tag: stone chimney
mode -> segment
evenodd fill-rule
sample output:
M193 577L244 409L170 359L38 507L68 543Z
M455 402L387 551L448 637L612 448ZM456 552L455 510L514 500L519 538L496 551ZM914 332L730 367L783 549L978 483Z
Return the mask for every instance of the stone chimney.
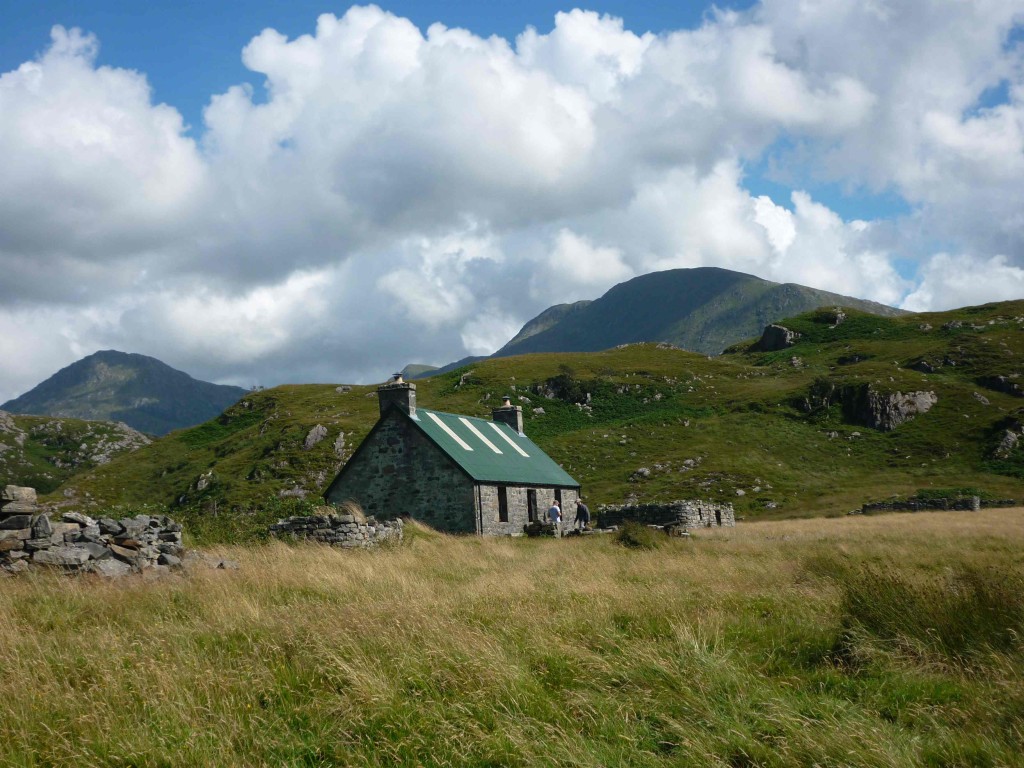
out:
M502 406L492 410L492 417L494 422L503 423L508 425L519 434L523 434L523 415L521 406L512 406L509 396L503 397Z
M416 404L416 384L405 382L401 373L395 373L392 379L378 387L379 408L381 416L393 405L397 405L411 416L415 416Z

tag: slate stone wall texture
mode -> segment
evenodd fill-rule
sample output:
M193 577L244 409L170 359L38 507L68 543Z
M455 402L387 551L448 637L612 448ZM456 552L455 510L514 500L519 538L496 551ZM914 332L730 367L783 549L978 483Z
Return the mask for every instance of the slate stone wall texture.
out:
M366 514L383 520L409 516L439 530L460 533L477 532L476 495L473 481L439 449L395 411L391 411L348 463L326 497L327 502L339 505L347 501L357 503Z
M983 505L979 496L969 496L952 499L927 499L923 500L915 498L862 504L861 513L896 511L923 511L956 510L979 511ZM1002 500L1007 503L1000 502L999 506L1014 506L1013 500Z
M731 504L716 504L710 501L690 500L679 500L669 503L614 506L602 506L598 511L598 526L605 527L620 525L629 520L649 525L680 525L686 529L706 527L735 527L735 514Z
M0 495L0 575L24 572L33 567L53 567L68 571L90 572L105 577L114 577L149 569L164 570L180 566L183 553L181 526L166 516L139 515L118 520L107 518L94 519L78 512L65 512L57 523L44 514L36 514L36 497L34 489L8 486Z
M546 523L548 511L556 497L557 490L552 488L516 486L505 486L506 490L508 513L508 522L501 522L499 512L499 485L481 484L478 489L478 526L484 535L501 535L520 536L524 535L524 526L529 522L528 513L528 498L530 489L535 492L537 501L536 520ZM578 495L576 489L561 489L563 531L571 527L575 512Z
M314 541L344 548L367 548L390 542L402 542L404 525L401 519L379 522L371 517L360 523L352 514L337 514L286 518L271 526L270 531L273 536Z

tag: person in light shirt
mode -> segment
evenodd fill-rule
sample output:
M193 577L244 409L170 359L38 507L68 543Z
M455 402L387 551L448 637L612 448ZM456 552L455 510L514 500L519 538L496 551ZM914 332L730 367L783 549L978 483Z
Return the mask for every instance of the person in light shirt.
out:
M557 501L555 501L548 511L547 516L554 528L555 537L560 537L561 533L561 521L562 517L560 508Z

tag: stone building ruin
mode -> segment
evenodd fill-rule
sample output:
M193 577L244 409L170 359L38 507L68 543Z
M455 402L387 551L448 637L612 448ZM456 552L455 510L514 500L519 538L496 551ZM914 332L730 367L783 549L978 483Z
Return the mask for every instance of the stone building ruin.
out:
M523 410L505 398L503 405L492 410L492 421L416 407L416 385L397 376L378 388L380 419L324 494L329 504L355 503L367 514L384 521L405 515L444 532L522 536L526 524L541 520L553 502L559 501L565 516L579 497L580 485L523 433Z
M718 527L735 527L735 514L732 504L698 500L678 500L674 502L624 505L606 505L599 508L597 512L598 525L602 527L618 526L628 521L633 521L652 526L672 527L684 530Z

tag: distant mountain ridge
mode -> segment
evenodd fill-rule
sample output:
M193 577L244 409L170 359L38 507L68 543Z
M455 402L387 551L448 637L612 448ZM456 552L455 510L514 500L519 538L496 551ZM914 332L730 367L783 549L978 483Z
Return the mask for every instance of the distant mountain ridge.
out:
M1 405L0 409L13 413L120 422L144 433L162 435L174 430L198 424L215 417L246 393L244 388L200 381L154 358L139 354L105 350L90 355L62 369L26 393Z
M760 335L766 325L824 306L841 306L889 317L907 314L902 310L874 302L790 283L779 284L745 273L712 267L657 271L618 284L597 299L551 306L525 324L518 334L490 356L469 356L441 367L413 366L412 379L438 375L485 359L540 352L588 352L609 349L623 344L643 342L667 342L686 350L716 356L735 343Z
M551 307L526 324L520 333L492 355L498 357L538 352L571 352L598 351L627 343L648 342L667 342L690 351L716 355L736 342L759 335L765 325L823 306L844 306L883 316L897 316L905 312L882 304L791 283L779 284L748 274L712 267L662 271L640 276L615 286L598 299Z

